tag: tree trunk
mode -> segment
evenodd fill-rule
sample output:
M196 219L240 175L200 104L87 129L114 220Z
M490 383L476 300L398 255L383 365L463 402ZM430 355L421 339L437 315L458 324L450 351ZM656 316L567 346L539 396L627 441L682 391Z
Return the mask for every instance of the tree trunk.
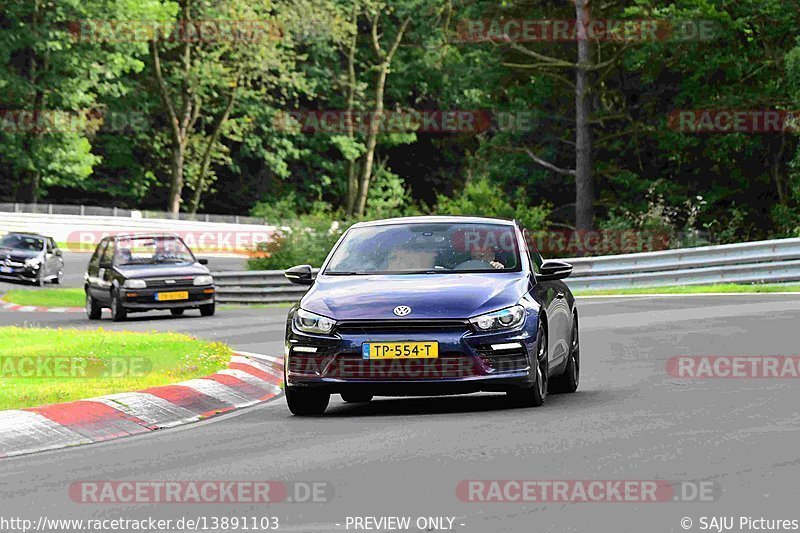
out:
M169 212L177 217L180 210L181 202L181 194L183 186L184 172L185 148L184 144L180 141L176 141L173 148L172 167L172 177L168 205Z
M355 57L357 46L358 30L356 26L350 42L348 53L348 84L347 111L349 120L347 120L347 133L352 143L355 138L353 119L356 85L355 62ZM355 208L358 195L359 182L357 172L356 160L348 160L347 204L346 209L347 216L350 217L354 215ZM352 15L354 24L357 26L358 19L357 4L354 2Z
M355 214L359 217L364 215L374 163L374 159L380 125L383 116L384 104L384 93L386 80L388 72L388 65L384 63L381 67L378 76L375 93L375 108L371 116L370 125L368 133L362 173L360 181L357 206Z
M578 63L576 71L576 165L575 169L576 191L576 230L592 230L594 226L594 193L592 167L592 143L590 121L591 117L591 101L589 97L589 68L592 62L591 45L587 30L589 19L588 0L575 0L576 7L578 34Z

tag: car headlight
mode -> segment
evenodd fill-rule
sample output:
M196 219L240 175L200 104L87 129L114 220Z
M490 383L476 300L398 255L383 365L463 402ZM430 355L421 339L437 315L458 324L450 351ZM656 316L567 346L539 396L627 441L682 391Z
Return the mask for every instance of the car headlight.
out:
M38 268L41 263L41 259L38 257L34 257L32 258L26 259L24 263L26 267L37 268Z
M335 320L306 311L302 309L298 309L293 318L294 327L303 332L311 333L328 334L332 331L336 324Z
M214 282L212 276L208 275L202 275L194 278L193 283L194 286L212 285Z
M147 287L146 281L142 280L132 279L124 281L123 288L128 289L143 289Z
M477 331L484 332L507 329L515 328L521 325L525 319L525 308L521 305L516 305L501 310L489 313L470 319L470 323L474 326Z

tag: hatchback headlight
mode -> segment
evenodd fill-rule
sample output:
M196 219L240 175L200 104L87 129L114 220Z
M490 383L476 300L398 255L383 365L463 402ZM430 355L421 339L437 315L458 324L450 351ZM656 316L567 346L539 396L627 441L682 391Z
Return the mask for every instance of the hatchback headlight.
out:
M143 289L147 286L145 280L132 279L124 281L123 288L128 289Z
M477 331L484 332L516 328L524 322L525 318L525 308L521 305L517 305L489 313L470 319L470 323L474 326Z
M202 275L194 278L193 283L194 286L213 285L213 277L209 275Z
M293 321L294 327L300 331L308 333L328 334L332 331L336 324L335 320L300 309L294 315Z

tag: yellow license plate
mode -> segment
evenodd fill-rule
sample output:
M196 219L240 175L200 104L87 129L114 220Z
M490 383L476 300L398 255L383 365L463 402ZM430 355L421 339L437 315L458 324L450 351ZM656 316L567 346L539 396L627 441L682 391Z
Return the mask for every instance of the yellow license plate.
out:
M364 343L362 346L362 355L363 359L434 359L438 358L438 342L395 342L391 343Z
M189 293L186 291L182 291L178 292L168 292L156 293L156 301L164 301L187 300L189 297Z

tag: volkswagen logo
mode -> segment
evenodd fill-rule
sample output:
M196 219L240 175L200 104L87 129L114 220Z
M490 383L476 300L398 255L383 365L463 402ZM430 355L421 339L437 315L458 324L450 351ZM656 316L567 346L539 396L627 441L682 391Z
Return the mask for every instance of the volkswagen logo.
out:
M399 306L394 308L393 312L396 316L403 317L409 315L411 312L411 308L408 306Z

